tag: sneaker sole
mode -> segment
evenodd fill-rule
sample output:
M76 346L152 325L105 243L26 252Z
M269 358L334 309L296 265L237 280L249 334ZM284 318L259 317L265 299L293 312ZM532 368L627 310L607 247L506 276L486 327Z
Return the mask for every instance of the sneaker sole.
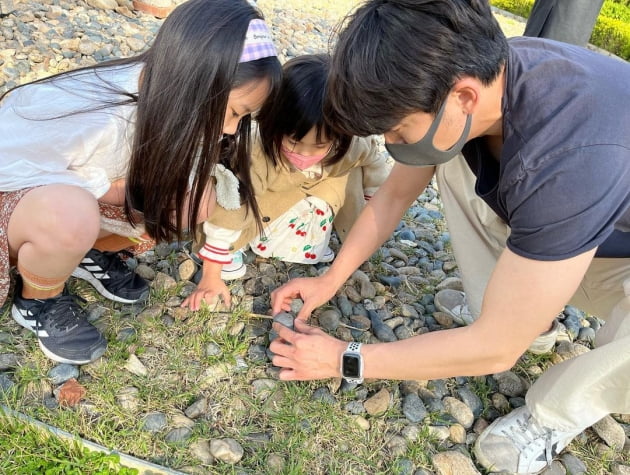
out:
M84 280L91 284L101 295L110 300L121 303L132 304L146 300L149 294L148 290L143 293L138 299L126 299L115 295L109 292L98 279L93 276L90 272L81 268L77 268L70 274L74 277Z
M247 270L247 268L245 264L242 265L242 266L237 269L229 271L226 271L222 270L221 273L221 279L225 281L234 280L241 278L246 274Z
M44 346L44 345L40 339L38 342L41 350L48 358L56 362L77 365L82 365L90 363L101 357L105 353L107 346L94 350L91 355L89 359L71 359L65 358L54 353Z
M331 254L333 255L329 257L325 256L316 263L327 263L332 262L335 258L335 254Z

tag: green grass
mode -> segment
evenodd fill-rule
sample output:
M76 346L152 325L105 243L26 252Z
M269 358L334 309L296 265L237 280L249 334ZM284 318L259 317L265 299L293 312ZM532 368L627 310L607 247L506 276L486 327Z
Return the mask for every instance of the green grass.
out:
M5 414L0 410L0 459L0 473L21 474L28 475L35 474L56 475L85 474L100 475L111 474L130 475L139 473L136 469L129 468L120 464L120 456L89 451L78 443L69 443L30 425Z

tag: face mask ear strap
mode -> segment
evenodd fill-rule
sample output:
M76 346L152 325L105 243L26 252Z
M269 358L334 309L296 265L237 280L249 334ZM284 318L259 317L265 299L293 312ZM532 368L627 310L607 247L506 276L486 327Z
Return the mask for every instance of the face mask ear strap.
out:
M433 137L435 134L441 122L447 103L447 98L442 104L435 117L430 127L424 137Z

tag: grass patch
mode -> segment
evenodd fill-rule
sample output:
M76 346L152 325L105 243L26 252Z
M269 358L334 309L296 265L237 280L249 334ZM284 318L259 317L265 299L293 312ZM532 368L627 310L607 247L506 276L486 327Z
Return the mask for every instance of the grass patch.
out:
M130 475L139 473L136 469L123 466L118 455L90 451L77 443L69 443L30 425L5 414L0 409L0 451L3 455L0 459L0 473L23 474L30 474L40 473L48 475L67 474L83 474L88 473L98 475L113 474Z

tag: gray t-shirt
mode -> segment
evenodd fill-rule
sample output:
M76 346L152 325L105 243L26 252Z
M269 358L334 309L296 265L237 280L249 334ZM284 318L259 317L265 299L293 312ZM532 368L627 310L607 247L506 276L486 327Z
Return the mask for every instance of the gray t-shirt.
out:
M517 255L538 260L559 260L573 257L599 246L596 256L605 257L630 257L630 88L630 64L580 47L538 38L511 38L506 76L506 87L503 98L503 147L499 163L491 157L482 138L469 142L462 152L477 178L476 191L512 229L507 245Z

